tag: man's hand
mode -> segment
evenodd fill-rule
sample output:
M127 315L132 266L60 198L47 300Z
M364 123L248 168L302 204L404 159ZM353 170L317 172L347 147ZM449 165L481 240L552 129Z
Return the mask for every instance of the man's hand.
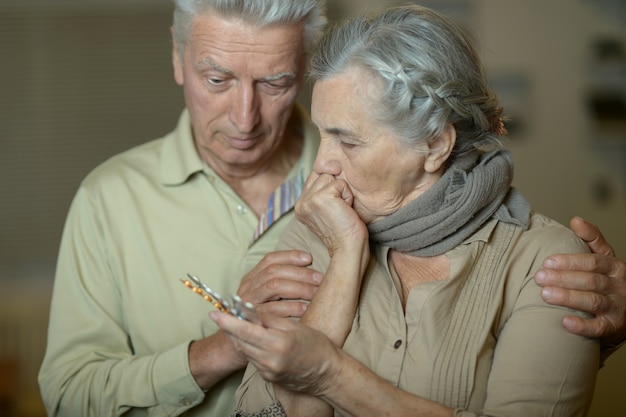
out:
M259 311L281 317L301 317L317 289L324 276L319 272L306 267L312 263L311 255L305 252L294 250L289 251L278 251L267 254L242 280L237 294L245 301L252 303Z
M607 242L597 226L589 223L578 217L574 217L570 223L571 229L588 244L592 254L556 254L548 257L544 262L544 268L538 271L535 277L536 283L543 287L542 294L545 301L551 304L563 306L593 314L592 318L585 319L575 316L567 316L563 321L564 327L570 332L589 337L600 338L604 345L617 344L626 339L626 262L615 257L614 249Z

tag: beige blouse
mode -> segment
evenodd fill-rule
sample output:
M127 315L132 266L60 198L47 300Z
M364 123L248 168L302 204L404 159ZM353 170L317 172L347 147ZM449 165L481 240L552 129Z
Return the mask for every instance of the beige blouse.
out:
M586 252L588 247L568 229L543 215L534 214L528 231L492 220L462 244L446 254L451 266L449 279L416 285L411 291L403 314L399 279L387 262L387 248L373 248L371 260L362 285L359 307L343 349L393 385L416 395L455 408L455 416L584 416L591 402L599 360L599 342L571 334L561 326L561 319L572 312L543 302L533 278L546 256L556 253ZM251 415L262 410L277 409L272 386L261 379L253 366L249 366L236 398L239 415ZM282 238L278 249L295 248L311 251L314 261L313 268L325 271L330 260L325 246L300 223L292 221Z

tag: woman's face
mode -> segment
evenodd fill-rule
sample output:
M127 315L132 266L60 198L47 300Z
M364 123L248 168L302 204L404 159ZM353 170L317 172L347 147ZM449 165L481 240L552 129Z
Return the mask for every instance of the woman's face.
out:
M377 106L377 93L380 89L379 81L366 71L358 68L353 68L343 74L319 81L314 85L312 99L312 119L320 131L321 141L313 170L320 175L327 174L347 182L354 195L354 208L365 223L373 222L396 211L425 191L439 178L441 174L428 172L423 168L430 148L425 143L418 148L410 149L394 136L393 132L376 121L371 110Z

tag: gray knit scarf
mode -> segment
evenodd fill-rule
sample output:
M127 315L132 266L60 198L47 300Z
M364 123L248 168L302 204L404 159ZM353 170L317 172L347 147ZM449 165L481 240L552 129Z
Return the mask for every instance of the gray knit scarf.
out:
M416 256L434 256L445 253L458 245L475 232L489 219L493 218L527 228L530 217L530 206L523 196L515 189L511 187L513 176L513 164L511 155L507 150L499 149L488 152L473 152L457 158L435 184L423 194L391 215L368 225L370 240L375 244L387 247Z

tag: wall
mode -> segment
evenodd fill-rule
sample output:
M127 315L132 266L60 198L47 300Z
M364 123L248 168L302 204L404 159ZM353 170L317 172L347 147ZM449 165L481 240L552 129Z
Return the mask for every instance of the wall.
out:
M169 29L172 3L168 0L0 0L0 48L5 54L0 67L0 188L0 294L0 313L12 312L16 303L26 311L46 311L58 242L69 202L81 178L98 163L117 152L170 131L182 106L181 95L171 76ZM626 154L624 142L608 140L598 133L584 103L591 83L592 41L599 35L610 35L625 39L623 2L588 0L513 1L491 0L434 0L423 3L447 9L474 33L491 79L499 88L516 123L509 144L516 161L516 183L536 209L566 224L572 215L581 215L599 224L620 255L626 258ZM590 417L626 416L626 405L620 376L626 368L626 348L611 357L601 372ZM21 396L32 406L21 406L20 416L42 414L35 399L34 367L30 363L20 383ZM341 3L334 0L330 4L335 15L363 6L365 1ZM606 3L618 12L608 13L598 6ZM39 361L43 350L34 348L32 355ZM7 340L0 346L11 346Z
M113 154L166 133L173 128L183 105L181 91L173 80L170 59L171 49L169 28L172 14L170 1L64 0L0 0L0 50L4 53L0 65L0 249L0 405L1 417L37 417L45 415L37 386L36 376L44 351L50 294L59 239L70 202L81 180L87 172Z
M514 154L516 165L515 185L521 189L536 209L566 224L573 215L580 215L598 224L622 258L626 257L626 137L616 141L609 141L596 131L585 102L593 76L592 44L597 37L609 35L620 38L626 47L626 3L576 0L539 0L509 1L479 0L475 3L475 30L489 73L494 77L522 76L529 90L514 96L523 100L526 106L518 111L523 127L517 136L512 136L509 146ZM600 373L590 417L609 417L626 415L626 400L623 389L623 374L626 369L626 348L611 357ZM622 72L622 80L626 81L626 72Z

